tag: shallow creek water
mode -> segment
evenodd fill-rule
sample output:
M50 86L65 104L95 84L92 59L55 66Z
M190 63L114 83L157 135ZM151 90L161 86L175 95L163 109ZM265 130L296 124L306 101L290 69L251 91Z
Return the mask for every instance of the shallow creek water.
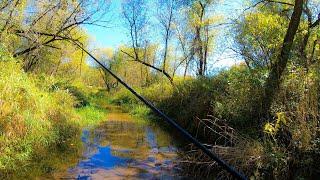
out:
M126 113L121 112L121 110L113 109L108 115L107 121L102 123L100 126L92 130L84 129L81 138L83 150L78 162L74 165L69 167L64 172L54 173L53 177L57 179L179 179L183 178L179 174L179 167L177 163L178 158L177 151L174 140L169 134L161 129L157 125L152 125L145 120L135 118Z

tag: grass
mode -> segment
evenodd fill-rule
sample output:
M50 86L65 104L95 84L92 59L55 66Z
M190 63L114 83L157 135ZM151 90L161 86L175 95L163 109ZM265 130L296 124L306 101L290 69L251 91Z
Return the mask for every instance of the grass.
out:
M89 93L83 95L73 87L72 92L62 86L57 86L59 80L53 77L42 74L37 75L25 73L22 69L21 64L16 60L0 49L0 145L0 179L11 177L18 172L22 172L25 168L30 166L39 157L44 153L48 153L51 151L56 151L62 153L69 149L71 141L79 137L82 128L86 126L94 126L105 120L105 116L107 112L96 103L87 103L86 98Z
M212 144L212 150L231 164L245 172L248 177L273 179L294 178L313 178L319 176L319 157L320 152L319 129L319 76L313 68L307 75L304 70L295 69L295 75L284 76L283 84L271 108L271 113L275 116L270 118L268 126L260 127L256 120L251 117L257 117L258 109L252 109L260 99L265 78L264 71L250 71L245 65L238 65L209 78L190 79L176 82L174 88L164 82L156 82L148 87L138 88L139 92L170 117L174 119L195 136L208 145ZM150 116L150 111L140 102L127 91L123 89L119 89L109 95L111 103L123 106L133 115L143 117ZM215 172L217 168L211 160L198 151L187 155L185 161L190 163L191 174L203 177ZM219 172L219 177L225 178L227 174ZM200 173L194 172L195 168Z
M138 104L138 105L132 107L131 111L130 109L130 114L135 115L133 116L143 117L141 118L147 117L149 116L151 112L150 108L149 108L144 105L142 105Z
M107 114L106 110L95 106L90 105L88 106L82 107L77 109L76 111L79 116L81 117L79 121L77 121L80 127L93 127L99 125L101 122L106 121L106 114Z
M0 58L0 132L0 174L6 174L15 171L32 159L32 156L37 153L39 149L48 148L53 144L58 145L65 141L77 132L78 127L71 123L77 118L73 106L74 102L74 98L68 94L65 90L58 89L54 91L50 90L51 83L48 77L44 77L32 76L24 73L19 62L4 53Z

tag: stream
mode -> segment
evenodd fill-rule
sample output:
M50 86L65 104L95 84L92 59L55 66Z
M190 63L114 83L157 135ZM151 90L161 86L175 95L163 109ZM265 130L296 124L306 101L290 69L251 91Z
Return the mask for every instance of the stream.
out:
M107 120L97 127L93 129L83 129L81 137L81 142L83 149L76 163L62 171L51 173L50 177L57 179L182 179L182 176L179 175L180 169L177 162L179 159L177 153L176 140L158 126L150 123L146 120L140 119L123 112L119 109L113 109L108 113Z

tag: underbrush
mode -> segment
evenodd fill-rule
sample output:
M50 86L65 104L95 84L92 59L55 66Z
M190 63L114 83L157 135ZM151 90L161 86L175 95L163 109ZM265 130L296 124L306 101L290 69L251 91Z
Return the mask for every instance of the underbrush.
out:
M136 105L138 106L134 106L130 111L131 114L135 116L142 117L148 117L150 115L151 111L149 108L144 105Z
M155 83L138 91L157 106L161 110L174 119L181 125L203 142L210 146L213 151L250 177L258 179L266 179L314 178L320 176L320 155L319 106L320 102L319 93L319 76L315 67L310 68L309 72L305 72L303 68L290 67L283 80L283 84L272 106L271 111L272 115L262 128L253 117L257 117L259 110L254 108L258 106L262 95L266 74L266 70L250 70L243 65L237 65L210 78L189 79L182 81L176 81L174 87L165 82ZM201 176L217 176L228 179L228 174L220 170L216 163L211 161L199 151L192 149L184 161L186 172ZM133 114L145 116L151 113L134 97L127 90L122 89L111 96L110 102L125 106Z
M316 69L310 69L308 73L301 69L295 68L293 72L288 73L285 77L280 91L275 99L271 109L272 116L262 128L255 119L249 119L257 110L251 109L260 96L261 86L264 80L259 74L253 78L237 67L225 72L224 72L213 78L217 78L224 77L227 83L224 89L225 94L211 98L212 108L207 117L197 117L198 121L191 122L196 129L197 136L202 138L211 148L214 152L251 178L260 179L314 179L320 176L319 152L319 139L320 135L319 120L319 77L316 72ZM191 152L184 162L189 168L185 171L200 176L207 175L208 177L212 175L220 177L224 179L229 178L229 174L220 170L216 163L210 160L201 152L197 150ZM176 99L171 102L177 102ZM180 113L176 113L178 117Z
M304 134L299 137L294 137L285 140L284 133L294 133L297 127L301 127L301 123L291 124L283 124L279 125L279 131L271 133L266 131L264 139L252 138L240 133L230 126L224 121L211 116L207 118L199 121L202 125L202 129L198 129L198 132L203 133L209 131L212 136L211 137L217 141L206 145L221 158L251 179L315 179L319 177L320 173L319 169L320 165L319 161L320 157L319 129L311 130L311 125L304 126L310 130L302 129ZM184 154L182 162L185 172L190 175L209 178L217 177L223 179L232 179L231 175L219 167L216 162L207 157L203 152L191 145L189 153ZM305 138L302 142L301 140L302 136L312 136L307 142ZM302 144L308 142L303 148ZM280 122L277 118L275 123ZM284 140L289 141L284 144ZM278 118L284 118L282 115Z
M259 72L251 72L243 66L235 66L230 70L226 70L211 78L202 78L194 79L190 78L185 80L179 79L175 79L174 82L175 86L171 86L170 82L164 81L156 82L147 87L141 88L134 88L141 94L153 103L157 107L170 117L176 120L181 125L195 135L197 130L198 119L206 118L209 114L222 119L226 119L230 125L238 128L238 130L248 131L252 126L252 122L250 119L250 113L254 112L253 105L259 99L263 81L263 73ZM139 114L139 108L144 105L138 100L128 91L122 88L112 93L109 98L110 103L123 106L130 112L134 114Z
M47 147L52 144L59 144L66 140L76 131L77 127L70 125L71 121L76 119L76 115L73 109L74 99L66 91L60 90L51 92L45 88L50 86L46 84L41 88L35 85L37 80L23 72L18 62L15 61L9 57L1 56L0 66L1 70L0 75L0 87L1 91L0 98L1 102L0 111L0 127L1 131L0 140L0 169L6 171L14 170L22 164L30 159L33 153L40 148Z
M10 177L17 171L29 166L33 160L41 154L49 149L65 150L70 144L71 140L80 135L80 128L98 122L94 120L104 119L104 111L95 107L90 106L81 108L76 110L79 105L78 99L67 89L57 87L55 78L44 75L36 75L23 72L21 65L18 61L2 51L0 53L0 117L0 178Z

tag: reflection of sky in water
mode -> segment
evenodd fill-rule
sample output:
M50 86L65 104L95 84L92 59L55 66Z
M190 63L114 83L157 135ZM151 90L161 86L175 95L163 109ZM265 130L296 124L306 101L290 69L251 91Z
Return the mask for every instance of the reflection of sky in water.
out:
M79 162L76 167L69 169L70 174L76 175L77 179L90 179L93 174L99 173L101 169L108 171L116 170L118 173L118 168L136 168L142 170L143 172L137 174L138 176L128 176L131 177L138 177L146 175L149 177L157 177L162 174L171 176L175 173L169 172L173 169L163 170L156 163L161 159L164 167L166 167L170 165L173 159L169 157L165 157L162 159L158 156L164 156L164 153L175 152L174 148L169 142L169 147L163 147L158 140L159 136L164 136L165 134L154 129L150 126L141 126L135 123L131 123L118 121L109 121L100 130L98 129L91 131L85 129L82 133L81 139L83 143L84 147L83 155L84 159ZM101 145L103 141L108 143L105 145ZM167 142L169 140L165 138Z
M81 161L77 166L77 168L81 168L85 169L92 168L107 168L105 169L111 168L117 166L125 165L128 161L129 159L119 157L112 155L112 150L110 146L100 146L100 144L99 143L102 137L101 135L94 132L93 142L91 142L90 137L90 131L84 129L82 135L81 139L84 144L85 148L84 156L88 158L88 159Z
M148 143L151 148L157 148L158 145L157 144L156 136L154 132L153 132L151 128L147 127L146 130L146 138Z
M97 153L90 157L88 160L82 161L78 164L78 167L86 169L87 168L107 168L105 169L111 168L117 166L125 165L128 159L122 158L115 156L113 156L111 152L111 148L108 146L104 147L98 147Z

